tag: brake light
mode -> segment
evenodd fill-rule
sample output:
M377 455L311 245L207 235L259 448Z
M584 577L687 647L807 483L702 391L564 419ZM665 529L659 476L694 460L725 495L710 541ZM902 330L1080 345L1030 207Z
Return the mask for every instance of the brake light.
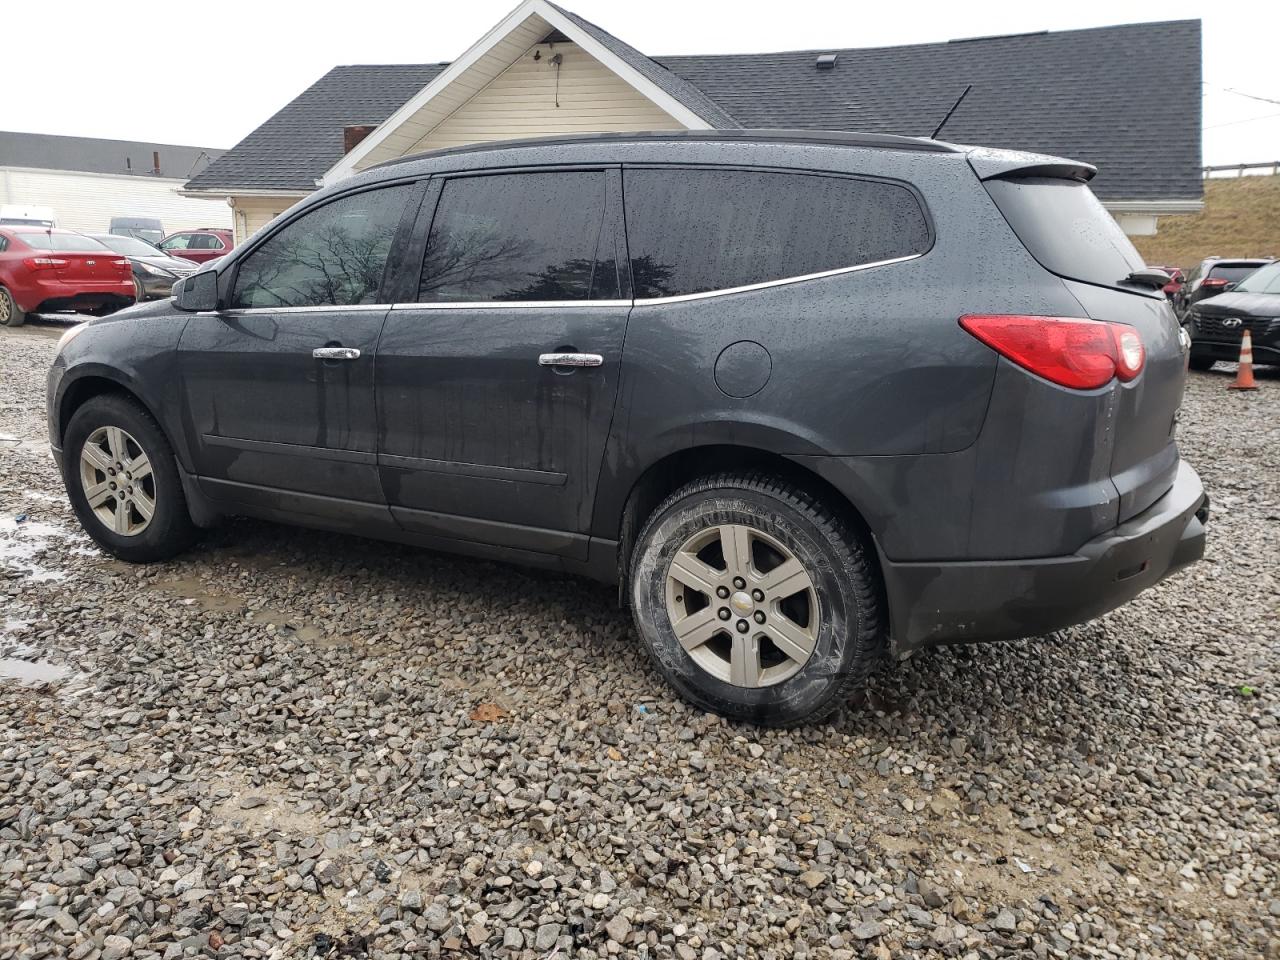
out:
M1138 332L1128 325L1075 318L1010 315L965 315L958 321L965 330L1009 360L1037 375L1060 385L1076 389L1094 389L1105 385L1115 378L1128 382L1138 376L1145 364L1145 350Z
M54 269L66 266L67 261L61 258L41 257L24 258L23 264L28 268L32 270L41 270Z
M1202 281L1202 287L1215 288L1225 287L1229 281L1223 278L1214 278L1210 277Z
M132 275L132 263L127 259L117 259L110 262L115 266L120 269L119 271L122 275L126 274L130 276Z

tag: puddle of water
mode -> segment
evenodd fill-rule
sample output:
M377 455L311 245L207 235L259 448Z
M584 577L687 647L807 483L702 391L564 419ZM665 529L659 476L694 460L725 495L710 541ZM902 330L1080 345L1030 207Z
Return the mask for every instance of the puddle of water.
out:
M26 573L29 578L37 582L59 581L67 578L66 572L47 568L35 561L42 554L56 541L68 539L69 533L62 528L48 523L30 520L19 523L12 517L0 517L0 566L6 566Z
M29 661L13 658L0 658L0 680L16 680L20 685L29 686L61 680L72 674L72 668L40 661Z
M214 591L207 582L195 576L161 581L154 584L154 589L158 589L176 596L180 604L191 606L198 605L205 610L218 612L235 610L244 607L242 598Z

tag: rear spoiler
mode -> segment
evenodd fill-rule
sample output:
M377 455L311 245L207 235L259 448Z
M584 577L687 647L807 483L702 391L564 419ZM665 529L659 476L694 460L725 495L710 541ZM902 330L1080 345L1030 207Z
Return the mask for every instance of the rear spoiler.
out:
M1097 168L1089 164L1064 158L1018 151L983 148L973 148L967 152L968 162L979 178L983 180L1023 177L1038 177L1074 180L1085 184L1097 174Z

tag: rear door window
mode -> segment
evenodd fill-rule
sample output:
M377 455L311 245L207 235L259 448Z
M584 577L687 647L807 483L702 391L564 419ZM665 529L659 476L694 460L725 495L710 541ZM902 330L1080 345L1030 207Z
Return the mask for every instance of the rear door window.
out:
M419 289L419 302L568 301L617 297L617 276L612 261L597 262L596 252L604 220L606 180L603 170L538 172L460 177L447 180L440 194L427 245Z
M1028 177L990 180L984 183L990 195L1025 247L1046 269L1059 276L1098 285L1117 286L1132 272L1144 268L1143 259L1123 231L1085 183L1055 178ZM1123 287L1127 292L1141 292L1129 287Z
M915 193L901 184L831 175L723 169L630 168L624 171L624 194L633 283L636 299L686 295L731 289L922 254L933 242L929 223Z

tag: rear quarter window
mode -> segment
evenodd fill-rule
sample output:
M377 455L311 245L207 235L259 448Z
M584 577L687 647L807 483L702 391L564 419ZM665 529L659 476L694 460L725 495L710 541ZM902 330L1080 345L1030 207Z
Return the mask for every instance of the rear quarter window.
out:
M1085 183L1053 178L1029 177L991 180L984 182L989 194L1024 246L1041 265L1058 276L1099 285L1116 286L1132 272L1144 268L1143 259L1123 231Z
M629 250L635 295L639 299L698 294L799 277L922 254L932 245L930 224L914 192L902 184L834 175L704 168L629 168L623 172Z

